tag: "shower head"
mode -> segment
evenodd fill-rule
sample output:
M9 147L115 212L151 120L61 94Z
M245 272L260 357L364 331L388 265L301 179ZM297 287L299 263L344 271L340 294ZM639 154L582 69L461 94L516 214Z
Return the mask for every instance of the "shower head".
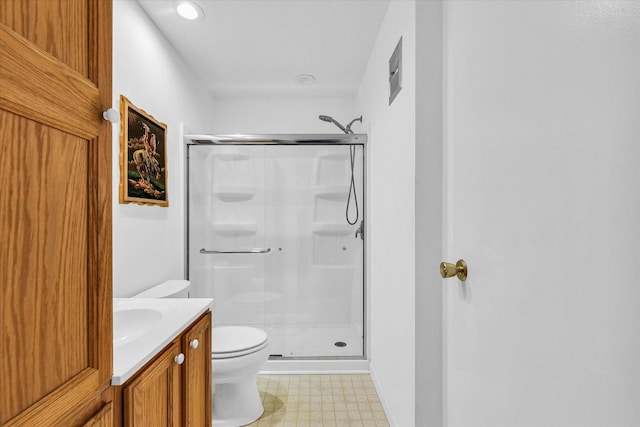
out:
M354 119L345 127L338 122L330 116L323 115L319 115L319 119L323 121L332 123L334 124L347 134L354 134L350 127L354 124L353 123L357 121L362 122L362 116L359 117Z
M351 133L343 126L338 122L331 117L329 116L323 115L319 115L319 119L326 122L330 122L337 126L339 128L344 132L347 134Z

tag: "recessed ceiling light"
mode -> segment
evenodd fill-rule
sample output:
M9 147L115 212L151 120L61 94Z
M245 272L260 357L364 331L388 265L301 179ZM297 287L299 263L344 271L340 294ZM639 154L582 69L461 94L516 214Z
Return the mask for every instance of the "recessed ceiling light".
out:
M294 79L294 80L297 84L304 85L312 85L314 84L316 80L315 76L314 76L310 74L298 74Z
M176 7L177 13L183 18L189 20L196 20L200 19L204 17L204 12L201 7L191 1L183 0L178 3Z

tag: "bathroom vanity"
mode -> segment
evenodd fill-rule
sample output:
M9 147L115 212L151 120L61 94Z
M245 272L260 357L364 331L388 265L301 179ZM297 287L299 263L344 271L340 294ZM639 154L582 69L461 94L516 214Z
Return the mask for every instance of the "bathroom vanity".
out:
M156 426L196 426L211 425L211 299L164 299L160 300L128 299L114 299L114 374L113 379L114 427L151 425ZM120 317L126 324L120 326ZM153 313L161 313L159 318Z

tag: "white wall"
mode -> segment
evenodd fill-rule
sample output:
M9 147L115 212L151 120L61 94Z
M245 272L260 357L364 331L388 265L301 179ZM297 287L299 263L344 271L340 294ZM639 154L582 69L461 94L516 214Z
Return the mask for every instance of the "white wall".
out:
M181 121L192 128L207 127L213 106L213 102L191 71L184 67L180 57L134 1L117 0L113 2L113 105L118 109L120 93L124 95L136 105L168 125L168 208L118 203L119 167L119 124L113 127L113 281L113 292L115 297L126 297L167 279L184 277L184 243L183 144L179 137L179 129Z
M410 427L414 425L415 355L415 250L414 246L415 220L415 161L415 1L391 1L355 100L356 111L364 116L364 129L368 135L368 168L369 174L367 212L368 288L371 373L392 426ZM388 61L401 36L403 40L403 88L390 107L388 103Z
M442 334L442 308L443 288L437 267L443 259L441 242L444 235L443 224L443 86L443 63L442 1L417 1L416 6L416 143L415 165L416 199L415 283L416 365L416 402L415 409L416 425L423 427L442 427L442 389L443 379Z
M341 133L340 129L331 124L318 119L318 115L328 115L344 125L360 114L353 111L353 97L347 97L307 97L302 96L294 98L217 98L216 107L212 116L212 125L205 130L220 134L257 133ZM355 123L352 128L358 133L359 123Z
M465 288L455 279L446 280L446 425L453 427L628 427L640 425L640 273L636 267L640 250L640 17L640 3L604 1L485 1L463 2L444 2L446 53L446 135L449 223L449 262L465 257L470 269Z

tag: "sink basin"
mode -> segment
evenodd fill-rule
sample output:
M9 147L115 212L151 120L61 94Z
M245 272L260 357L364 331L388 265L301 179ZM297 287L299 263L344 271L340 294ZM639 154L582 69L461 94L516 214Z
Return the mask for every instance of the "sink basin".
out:
M113 345L117 347L131 341L152 330L162 319L162 313L156 310L148 309L137 309L129 309L114 311L113 316Z
M163 319L168 313L172 311L172 307L164 302L149 299L149 300L140 300L120 301L114 303L113 312L113 346L116 348L131 342L143 336L153 330Z
M112 385L123 385L141 368L176 338L183 331L203 314L212 309L213 300L197 298L170 298L160 299L136 297L132 298L113 298L113 373L111 381Z

